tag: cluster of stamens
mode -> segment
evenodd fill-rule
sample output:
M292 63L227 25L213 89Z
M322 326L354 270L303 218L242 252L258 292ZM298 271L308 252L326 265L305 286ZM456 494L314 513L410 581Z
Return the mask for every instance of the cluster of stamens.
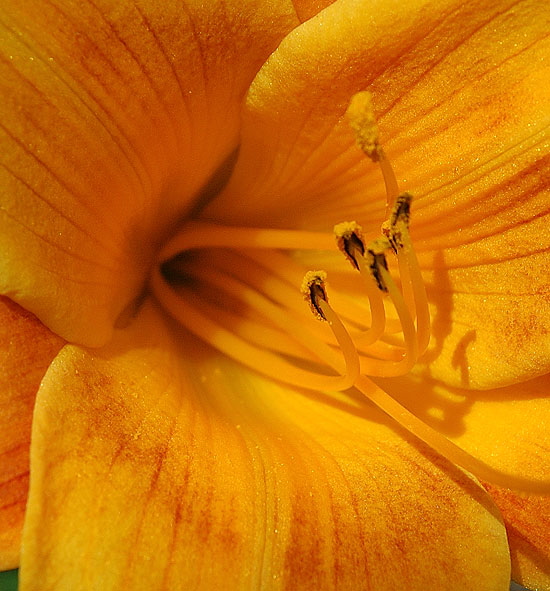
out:
M348 113L358 144L365 154L380 167L386 188L386 218L379 237L366 243L361 227L355 222L340 223L333 228L338 248L361 278L363 298L350 297L345 290L331 285L331 298L337 301L338 314L329 303L325 271L309 271L303 280L302 292L316 318L324 323L315 322L296 294L296 286L303 277L303 268L295 254L310 251L329 251L334 249L334 237L326 233L244 227L240 228L197 222L189 223L163 250L150 282L152 292L163 308L193 335L224 354L263 375L291 386L319 391L342 391L354 386L389 416L447 458L488 482L548 494L550 482L537 483L500 472L461 449L410 412L369 378L399 376L409 372L426 349L430 338L430 318L425 288L409 232L412 197L406 193L400 194L395 174L380 144L368 93L359 93L353 97Z
M343 222L334 228L338 248L363 278L365 303L346 301L340 315L329 305L324 272L308 272L301 289L316 318L328 322L331 332L318 329L297 305L294 293L297 277L303 274L302 268L287 252L309 250L332 250L330 237L323 233L269 229L237 228L198 223L189 224L166 248L161 257L167 262L157 268L152 279L153 291L166 309L183 325L204 341L233 358L267 376L290 385L318 390L343 390L355 385L359 376L390 377L407 373L427 346L429 337L428 307L421 275L409 235L410 194L396 194L397 180L380 144L368 94L360 93L353 98L348 114L360 148L381 168L385 182L390 214L379 238L366 244L360 226L355 222ZM387 261L387 253L392 251L397 258L400 287L394 280ZM388 300L393 310L392 318L387 316ZM207 252L208 261L202 260L200 252ZM181 253L194 253L182 258Z
M353 350L346 355L347 360L358 355L360 372L366 376L387 377L401 375L409 371L426 348L429 340L429 320L427 300L418 265L410 240L409 225L411 196L407 193L398 196L389 220L383 224L382 236L365 244L361 227L355 222L343 222L334 227L337 246L352 266L363 277L366 295L370 305L370 323L367 329L350 333L346 343L353 342ZM302 285L302 292L317 319L328 321L333 328L336 313L329 305L325 283L326 272L307 272ZM400 344L380 349L377 357L372 344L378 342L395 343L395 326L387 332L386 299L391 301L398 320L402 339ZM390 272L387 257L388 252L396 256L401 279L401 288L397 285ZM388 358L388 351L392 352L394 359ZM344 351L345 343L339 343L341 350Z

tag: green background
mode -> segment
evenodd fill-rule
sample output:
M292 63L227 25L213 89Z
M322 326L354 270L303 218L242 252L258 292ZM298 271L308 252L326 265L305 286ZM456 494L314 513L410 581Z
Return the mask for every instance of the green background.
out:
M17 591L17 570L11 570L13 571L0 572L0 591Z

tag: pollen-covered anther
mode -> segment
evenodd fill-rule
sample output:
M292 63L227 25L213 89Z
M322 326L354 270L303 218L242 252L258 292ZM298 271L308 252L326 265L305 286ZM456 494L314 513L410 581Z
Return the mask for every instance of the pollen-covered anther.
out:
M404 238L404 233L408 233L409 227L412 195L408 193L402 193L397 198L389 219L382 224L382 233L387 237L390 242L392 249L397 253L398 249L402 249L405 243Z
M337 246L356 270L360 270L360 265L358 261L358 256L363 257L365 253L365 247L362 235L362 229L360 225L355 222L343 222L334 226L334 233L336 240Z
M364 153L374 162L379 162L382 156L382 153L379 141L378 127L376 121L372 104L372 98L370 93L366 91L362 91L355 94L352 98L346 113L351 127L355 133L357 143Z
M303 295L304 299L309 305L315 317L323 321L328 321L325 312L323 311L321 302L325 302L328 303L328 298L325 286L326 272L322 271L308 271L304 277L300 290Z
M360 147L364 154L368 156L373 162L378 163L383 176L386 190L386 200L387 212L390 211L399 193L399 189L397 179L394 170L381 145L372 103L372 97L370 93L366 91L362 91L355 94L351 99L347 112L348 119L350 126L354 132L357 145Z
M367 254L366 257L370 271L376 282L379 289L384 292L388 292L388 290L382 269L388 273L388 264L385 254L388 249L391 248L391 244L389 240L385 238L379 238L369 243L366 250Z
M304 277L301 287L301 291L305 299L308 303L313 314L319 319L327 322L337 342L344 357L345 365L345 371L342 375L342 385L339 389L345 389L353 385L359 376L360 372L360 363L358 353L354 343L338 314L334 311L328 302L328 298L325 287L326 273L323 271L308 271Z
M391 215L390 221L392 226L396 225L400 222L404 223L408 228L410 217L410 208L412 200L412 194L405 192L398 196Z

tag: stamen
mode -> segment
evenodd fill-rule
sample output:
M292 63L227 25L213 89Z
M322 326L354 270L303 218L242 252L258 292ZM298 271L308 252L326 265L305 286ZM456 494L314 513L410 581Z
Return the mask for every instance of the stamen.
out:
M386 320L385 310L383 301L379 291L380 284L374 275L366 269L364 256L365 254L365 247L362 235L362 228L355 222L343 222L334 226L334 233L336 237L337 246L350 262L355 269L359 270L365 282L371 313L371 326L368 330L358 334L353 334L355 340L360 339L362 344L364 345L376 342L383 333L385 328Z
M302 322L309 315L296 297L296 283L301 281L304 273L303 268L287 254L277 251L262 249L248 249L244 252L225 249L213 249L209 255L208 265L224 271L230 270L231 274L260 292L269 294L269 298ZM384 328L384 307L381 294L368 271L364 271L370 298L379 303L381 310L373 308L374 319L372 328L359 332L351 332L351 336L359 352L381 359L398 360L402 359L402 353L393 346L377 340ZM338 316L351 324L369 324L370 316L367 309L349 296L331 288L334 298L338 303ZM308 328L313 338L334 345L338 345L334 335L323 330L321 325L311 324ZM401 332L401 325L396 317L386 328L388 333ZM204 264L190 270L193 277L197 272L203 276ZM381 323L381 331L376 331L376 325ZM251 266L252 260L258 265ZM373 330L372 338L368 337Z
M381 290L389 293L390 297L398 315L401 324L405 349L404 358L398 362L392 362L388 363L366 359L362 361L362 371L367 375L383 377L393 377L407 373L411 370L418 358L418 348L414 324L408 308L388 269L385 253L390 247L389 241L385 239L377 239L369 244L367 248L368 265L377 281Z
M283 358L248 343L246 338L236 336L233 329L229 330L220 326L214 319L216 315L212 313L203 313L191 302L195 301L191 291L176 293L161 275L160 266L155 269L152 279L153 292L168 312L201 339L234 359L271 378L295 386L316 390L332 390L341 376L327 376L303 370ZM537 494L549 494L550 483L546 481L536 481L507 474L490 466L457 446L431 427L424 423L385 392L372 383L365 375L350 379L364 395L396 421L443 456L485 481L504 487ZM258 307L284 331L300 336L306 341L310 338L303 326L293 323L284 310L258 293L253 291L254 299L245 293L243 299L248 304L253 304L256 298ZM335 350L321 343L315 343L315 356L332 369L339 371L341 367L341 359ZM331 308L325 306L316 289L315 294L319 299L318 306L330 323L335 321L330 315ZM391 294L393 281L388 271L381 271L382 278ZM229 284L228 277L216 281L215 291L221 291ZM266 327L245 322L248 330L258 333ZM342 350L352 350L353 344L341 338ZM241 286L235 286L235 293L243 294ZM285 345L282 340L279 348L284 349ZM299 349L290 349L299 354Z
M268 288L271 297L280 301L286 297L286 305L294 310L298 310L294 303L294 297L287 295L289 285L294 293L296 284L301 284L305 269L299 263L286 253L269 250L253 250L249 249L245 252L239 252L238 256L253 260L263 267L270 274L256 287L259 289ZM331 286L331 298L338 301L339 315L351 324L359 324L367 326L372 323L377 323L381 313L382 319L385 313L380 293L373 280L369 275L368 286L373 285L368 294L372 292L380 303L381 310L376 309L376 316L372 310L370 311L359 301L348 294L338 290L335 286ZM385 327L388 333L400 332L401 328L397 319ZM359 339L362 347L368 345L368 339L361 338L373 329L352 335L354 340ZM239 273L239 265L235 264L231 267L233 273ZM247 275L248 280L256 278ZM279 282L274 281L275 277L280 278ZM300 304L299 308L304 309Z
M358 353L348 332L339 317L329 304L325 285L326 273L323 271L310 271L306 273L302 283L301 290L304 297L309 304L313 313L318 319L327 321L337 341L344 356L346 367L346 371L350 381L354 383L359 375L360 367Z
M430 334L430 318L428 302L424 283L416 255L410 237L409 226L412 195L403 192L397 199L389 221L383 224L382 231L388 238L397 256L405 301L412 314L417 317L417 336L419 355L423 354L429 344Z
M302 279L304 270L284 253L262 250L249 250L245 253L229 250L215 249L209 258L209 265L225 272L230 269L231 274L243 283L254 287L257 292L268 293L270 300L286 311L287 319L280 327L288 332L290 322L288 318L292 318L292 328L296 321L300 327L309 316L296 297L296 271ZM373 346L369 346L369 342L361 337L369 331L350 334L359 352L381 359L400 360L403 354L394 347L380 341ZM338 342L333 333L327 334L320 324L307 324L309 342L317 341L338 346ZM366 311L353 300L343 299L341 295L338 302L344 305L348 314L346 320L354 321ZM204 265L200 265L194 272L204 278L205 274ZM372 277L370 282L379 299L382 299ZM252 266L248 263L257 262L260 266ZM276 277L280 272L282 280ZM339 310L339 317L344 318ZM254 305L249 300L248 305Z
M332 332L304 317L306 313L296 300L294 286L301 267L284 250L330 250L333 242L327 233L255 228L237 228L197 222L189 223L162 251L151 279L153 294L169 314L196 336L233 359L274 380L296 387L325 391L343 390L354 386L388 415L443 456L484 480L504 487L539 493L550 493L550 482L536 482L502 473L464 451L417 417L366 377L389 377L407 374L428 345L430 334L428 300L409 231L411 196L406 193L400 195L395 174L381 147L369 93L357 93L350 104L348 115L359 145L366 155L380 165L386 189L388 221L381 228L384 236L365 245L360 226L354 222L345 222L335 227L338 247L365 281L371 317L365 322L369 310L341 292L340 296L346 322L357 330L366 328L351 337L339 314L329 305L323 270L306 273L301 290L315 316L328 324ZM162 272L163 264L182 252L215 247L207 265L187 261L183 269L184 277L193 277L193 289L184 281L176 288ZM389 249L396 253L401 287L397 284L389 270L386 254ZM391 301L397 315L400 330L393 331L397 318L386 319L386 303Z
M305 300L309 305L314 316L320 320L328 321L321 304L323 302L328 303L328 299L325 288L326 272L322 271L308 271L303 280L300 290Z
M312 280L312 285L304 288L308 293L312 294L316 301L316 307L312 306L315 315L321 319L326 320L344 357L346 372L342 372L341 364L337 361L338 355L328 346L313 335L309 328L302 323L300 318L291 310L283 309L243 283L230 276L210 269L203 272L203 276L213 279L224 289L235 295L239 295L240 299L255 310L261 313L265 319L275 324L284 330L319 359L331 358L335 368L342 373L341 377L317 376L325 380L324 386L319 389L331 390L344 390L352 386L359 374L359 360L357 352L347 331L337 315L329 305L324 283L323 272L308 274Z

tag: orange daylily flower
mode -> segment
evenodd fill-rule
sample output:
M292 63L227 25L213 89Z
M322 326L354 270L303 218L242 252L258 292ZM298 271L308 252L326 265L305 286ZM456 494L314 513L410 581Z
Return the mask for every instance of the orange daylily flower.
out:
M487 3L440 2L242 0L238 2L33 0L0 8L2 88L1 171L0 353L2 357L0 513L0 568L20 567L20 589L328 589L508 589L510 577L528 586L550 590L550 497L543 495L550 470L548 428L550 371L550 205L548 176L550 111L548 12L538 1ZM358 148L346 111L353 95L370 90L385 156L376 166ZM414 195L410 227L400 218L388 231L400 263L387 246L391 275L367 242L380 236L394 182ZM297 278L310 269L326 269L332 329L311 316L301 299ZM365 281L334 247L333 225L355 219L363 228ZM307 287L319 315L329 314L320 283ZM372 344L357 344L356 333L382 325ZM390 296L371 286L368 268L379 270ZM425 285L431 324L421 305ZM388 309L386 323L375 313L381 306Z

